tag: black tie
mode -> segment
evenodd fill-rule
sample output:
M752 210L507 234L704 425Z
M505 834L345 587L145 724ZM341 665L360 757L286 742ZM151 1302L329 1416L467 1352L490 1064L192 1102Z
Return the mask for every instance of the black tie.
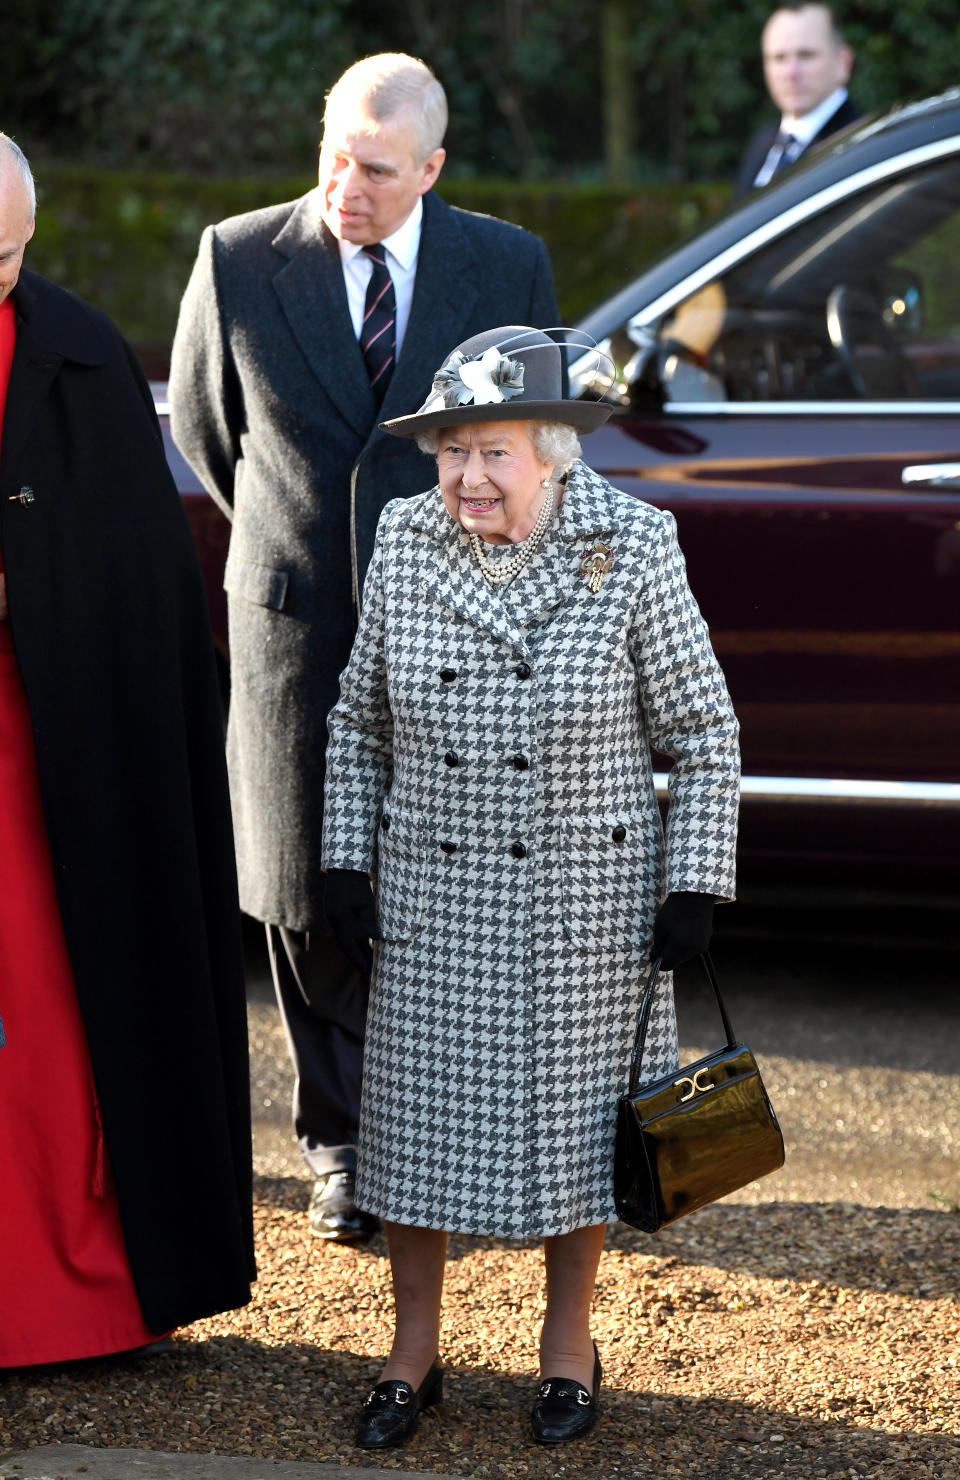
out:
M388 269L382 244L376 243L362 247L372 262L372 270L367 289L360 338L361 350L377 403L381 404L394 368L396 335L396 304L394 286Z

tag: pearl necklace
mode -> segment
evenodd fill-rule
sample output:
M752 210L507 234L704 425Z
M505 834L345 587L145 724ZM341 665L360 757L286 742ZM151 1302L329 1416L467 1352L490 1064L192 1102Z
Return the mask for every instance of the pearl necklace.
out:
M481 538L474 532L467 532L471 549L484 577L492 585L502 585L512 580L528 563L542 542L551 521L555 499L554 488L550 485L535 525L527 539L518 545L516 553L508 559L502 561L492 560L486 555Z

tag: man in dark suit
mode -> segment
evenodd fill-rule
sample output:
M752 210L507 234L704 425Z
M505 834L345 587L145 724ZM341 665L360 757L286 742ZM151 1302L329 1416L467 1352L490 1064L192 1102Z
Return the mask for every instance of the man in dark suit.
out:
M428 67L407 55L387 54L360 61L339 79L326 102L318 188L299 200L237 217L206 230L182 306L172 357L170 396L174 438L233 525L224 583L228 593L232 682L228 745L242 907L266 923L274 978L296 1075L294 1123L302 1151L317 1180L311 1204L310 1227L319 1237L365 1238L376 1224L354 1207L354 1170L367 983L327 933L320 854L326 724L351 647L362 582L380 513L388 500L421 492L436 482L435 465L411 443L401 445L378 430L378 422L422 405L435 369L458 342L497 323L558 324L550 261L543 243L514 225L450 208L432 190L442 168L447 110L443 89Z
M762 46L765 81L771 98L782 114L778 123L760 130L748 144L741 161L737 185L738 195L769 182L780 170L795 162L805 150L855 121L861 114L846 92L854 57L851 48L845 43L830 5L802 1L779 6L769 17L763 31Z

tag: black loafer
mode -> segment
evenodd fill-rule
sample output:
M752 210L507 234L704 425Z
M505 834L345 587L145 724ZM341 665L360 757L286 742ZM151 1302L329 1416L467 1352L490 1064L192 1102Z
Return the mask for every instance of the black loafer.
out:
M309 1226L312 1234L327 1241L350 1242L368 1239L379 1230L378 1218L357 1209L355 1202L355 1176L352 1170L337 1170L317 1178L309 1205Z
M416 1430L421 1411L442 1401L443 1370L438 1359L432 1365L419 1389L415 1391L409 1383L399 1380L386 1380L376 1385L370 1393L359 1415L355 1436L355 1445L367 1449L384 1449L400 1445L413 1435Z
M541 1383L531 1416L534 1438L542 1444L562 1443L585 1434L594 1426L598 1413L598 1399L602 1376L602 1370L598 1352L594 1343L595 1357L592 1394L581 1384L569 1378L548 1378Z

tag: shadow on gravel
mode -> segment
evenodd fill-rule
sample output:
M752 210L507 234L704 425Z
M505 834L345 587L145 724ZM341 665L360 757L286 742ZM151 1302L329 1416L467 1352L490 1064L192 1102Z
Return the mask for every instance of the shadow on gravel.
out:
M446 1369L443 1405L425 1415L413 1443L389 1455L390 1469L512 1480L520 1475L538 1480L567 1476L585 1480L643 1480L681 1474L707 1480L807 1480L818 1476L894 1480L955 1480L960 1472L960 1441L945 1434L870 1427L856 1421L858 1400L828 1400L824 1417L799 1416L759 1403L658 1393L643 1387L604 1389L600 1424L591 1438L559 1453L536 1446L529 1435L528 1414L533 1392L532 1378L463 1364ZM385 1463L383 1457L361 1455L351 1446L355 1413L377 1367L367 1357L303 1343L274 1347L236 1337L177 1343L176 1354L148 1364L112 1359L0 1376L4 1423L0 1433L0 1457L41 1444L78 1444L351 1464L363 1468ZM30 1411L27 1423L17 1424L21 1397Z
M745 1038L757 1054L814 1060L851 1068L874 1066L908 1073L925 1072L951 1076L957 1075L956 1043L960 1034L960 957L955 953L916 956L907 947L869 950L842 944L820 947L798 940L779 945L765 940L718 940L711 949L736 1034ZM680 967L675 977L678 1019L682 1041L721 1045L722 1032L715 1002L701 969L694 963Z
M955 1295L960 1264L960 1215L912 1209L867 1208L846 1204L791 1203L716 1204L650 1237L619 1223L608 1231L607 1247L628 1250L662 1261L661 1271L677 1264L710 1266L774 1280L816 1281L824 1285L867 1289L913 1299Z
M755 1204L717 1203L650 1236L618 1222L608 1230L606 1247L636 1253L655 1262L653 1272L664 1273L677 1264L710 1266L774 1280L814 1281L920 1299L955 1295L960 1264L960 1213L911 1209L866 1207L843 1203L774 1202ZM297 1178L256 1177L255 1194L257 1203L305 1212L310 1186ZM479 1248L498 1249L539 1248L539 1241L508 1241L485 1236L450 1235L448 1259L464 1258ZM359 1257L379 1261L388 1255L383 1234L356 1248Z

